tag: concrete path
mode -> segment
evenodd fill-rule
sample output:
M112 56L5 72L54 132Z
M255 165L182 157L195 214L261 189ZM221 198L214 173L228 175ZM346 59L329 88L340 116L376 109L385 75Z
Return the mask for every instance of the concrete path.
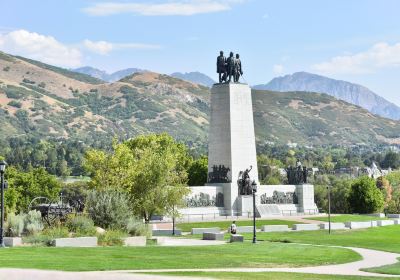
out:
M108 272L104 272L100 271L96 272L73 272L51 271L40 270L26 269L0 269L0 280L112 280L173 280L178 278L184 280L200 280L209 279L211 278L187 277L165 276L156 275L136 274L130 273Z
M363 258L362 260L344 264L295 268L291 267L283 268L227 268L205 269L171 269L149 270L130 270L130 272L162 272L185 271L196 271L219 272L289 272L318 274L341 275L368 276L393 277L400 277L400 275L392 275L373 273L360 271L361 268L370 268L393 264L398 262L397 258L399 258L400 254L398 254L369 249L348 247L330 246L331 247L345 248L353 250L360 254ZM123 273L128 271L119 271Z

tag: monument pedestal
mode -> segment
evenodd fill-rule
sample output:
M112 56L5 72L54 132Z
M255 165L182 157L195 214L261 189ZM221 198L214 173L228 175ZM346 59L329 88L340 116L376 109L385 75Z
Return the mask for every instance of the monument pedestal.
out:
M212 175L214 166L223 166L230 169L224 181L216 182L210 182L210 184L217 183L224 183L224 206L226 211L234 214L241 210L238 206L238 189L237 182L240 172L252 166L250 177L258 183L258 175L253 115L251 89L247 84L233 83L226 83L222 84L214 84L211 90L211 109L208 152L208 172Z

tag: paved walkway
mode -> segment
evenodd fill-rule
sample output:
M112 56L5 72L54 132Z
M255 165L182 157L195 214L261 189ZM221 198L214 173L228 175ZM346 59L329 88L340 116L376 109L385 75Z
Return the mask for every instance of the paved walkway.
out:
M73 272L51 271L40 270L26 269L0 269L0 280L112 280L176 280L178 277L174 276L149 275L143 274L124 273L116 272L104 272L100 271L96 272ZM198 280L211 279L209 278L187 277L179 277L179 280Z

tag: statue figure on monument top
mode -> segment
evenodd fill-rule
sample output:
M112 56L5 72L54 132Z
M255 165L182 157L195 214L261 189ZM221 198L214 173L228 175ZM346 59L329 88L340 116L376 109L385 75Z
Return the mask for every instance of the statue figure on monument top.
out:
M223 51L220 51L220 55L217 58L217 72L219 75L219 80L218 78L219 83L230 83L233 77L233 82L238 83L240 78L243 74L242 63L241 65L240 55L238 54L235 56L233 52L230 52L230 54L228 58L225 57Z
M236 57L234 61L234 81L235 83L239 82L239 79L242 74L243 76L243 72L240 58L239 54L236 54Z
M224 55L223 51L220 51L220 55L217 58L217 72L219 75L219 83L226 82L227 77L226 64L226 59Z
M235 60L233 52L230 52L230 56L227 59L227 63L226 61L227 67L228 82L231 82L232 78L233 76L234 78L235 68Z

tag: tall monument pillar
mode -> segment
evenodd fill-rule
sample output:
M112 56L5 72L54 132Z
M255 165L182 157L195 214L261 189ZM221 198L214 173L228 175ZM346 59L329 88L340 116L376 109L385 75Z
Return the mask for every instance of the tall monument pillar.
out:
M242 209L238 209L238 188L237 183L239 172L252 167L250 174L250 178L258 183L258 172L256 156L256 149L254 127L251 90L247 84L235 83L221 83L219 84L214 84L211 90L211 109L208 154L208 168L209 174L213 172L213 166L224 166L230 169L227 175L227 182L211 182L214 183L221 183L224 187L224 206L227 211L233 213Z

